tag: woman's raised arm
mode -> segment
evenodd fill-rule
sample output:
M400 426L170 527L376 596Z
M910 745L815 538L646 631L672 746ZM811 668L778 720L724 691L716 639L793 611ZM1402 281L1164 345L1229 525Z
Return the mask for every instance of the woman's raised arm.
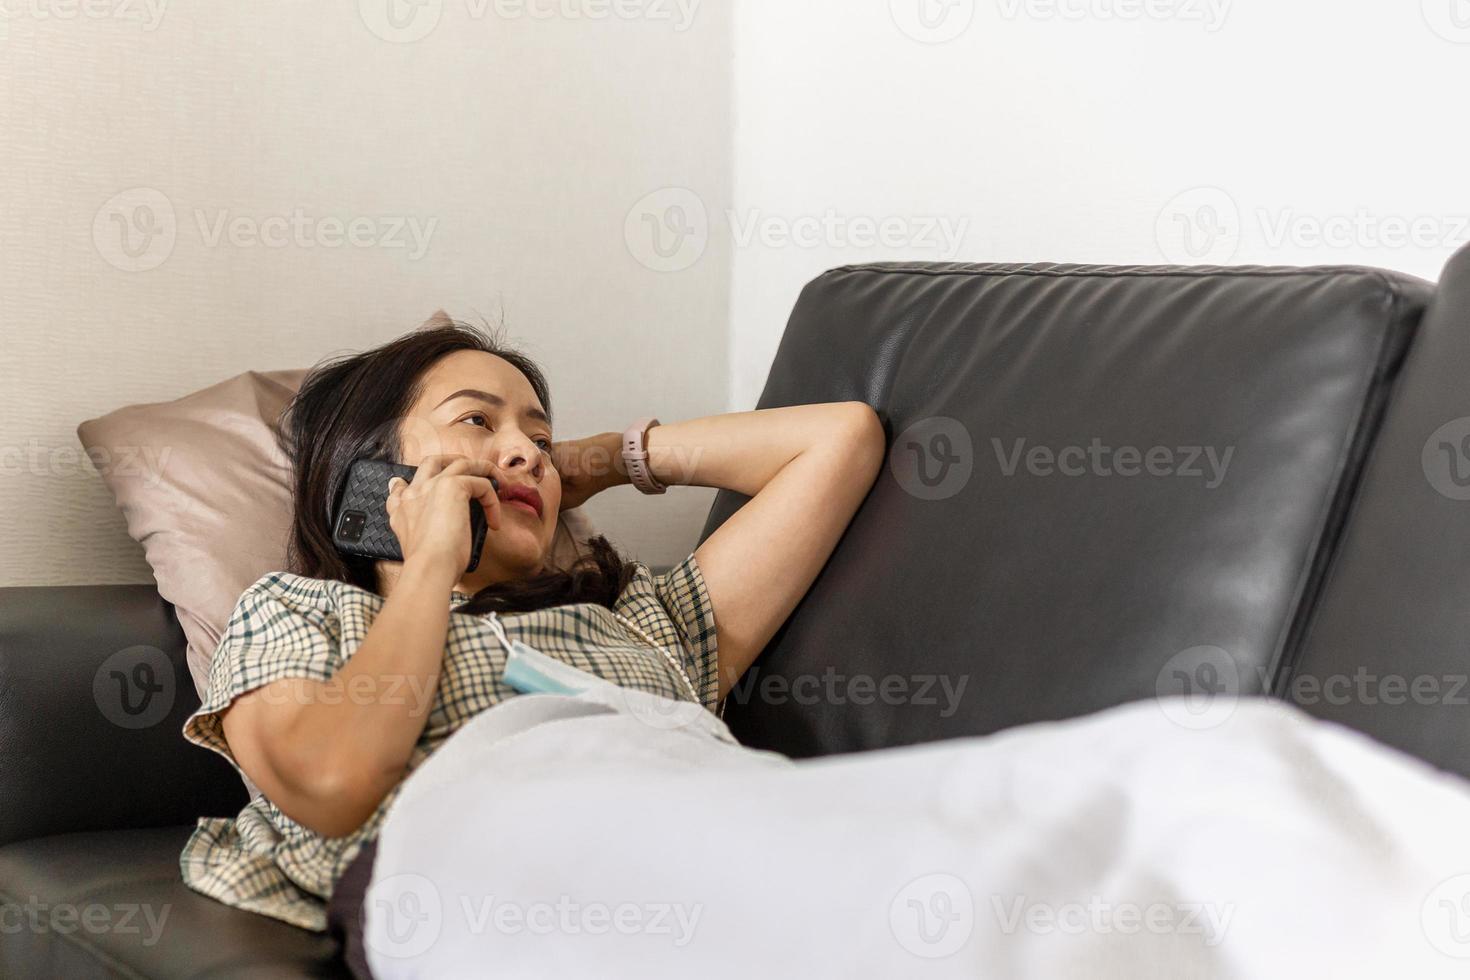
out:
M885 454L885 435L874 409L861 402L842 402L774 409L710 417L652 428L648 441L651 467L659 480L728 489L752 498L695 550L713 604L717 631L721 699L733 687L806 593L875 480Z
M837 402L718 415L655 426L648 431L649 466L660 483L717 487L753 498L694 551L713 603L718 638L719 694L722 699L748 668L807 591L875 480L885 454L885 435L875 411L863 402ZM619 433L606 433L561 449L559 466L597 468L597 460L617 459L621 441ZM603 466L585 480L563 468L564 507L573 507L603 487L628 481L620 466Z

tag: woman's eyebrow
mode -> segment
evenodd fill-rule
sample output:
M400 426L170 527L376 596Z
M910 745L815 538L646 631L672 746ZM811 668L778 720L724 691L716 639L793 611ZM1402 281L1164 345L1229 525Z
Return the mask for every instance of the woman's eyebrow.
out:
M474 398L493 406L502 408L506 406L506 401L501 396L478 389L460 389L447 397L435 406L437 408L457 398L464 397ZM529 407L522 411L522 416L551 425L550 419L541 409Z

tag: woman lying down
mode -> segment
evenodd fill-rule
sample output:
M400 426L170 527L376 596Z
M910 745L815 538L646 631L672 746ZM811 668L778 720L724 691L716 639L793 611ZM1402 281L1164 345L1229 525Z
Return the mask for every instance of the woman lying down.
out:
M265 575L242 596L215 657L206 698L185 735L231 760L262 792L235 820L202 820L180 859L187 884L220 901L310 929L340 932L357 976L448 977L1026 976L1049 977L1461 976L1470 948L1470 797L1460 784L1357 736L1268 703L1241 705L1225 726L1185 733L1154 703L997 736L798 763L738 746L716 714L726 695L804 595L876 477L885 453L882 425L863 403L818 404L662 424L641 419L623 432L554 443L547 381L532 361L471 328L446 325L316 369L286 414L296 482L291 571ZM651 494L673 484L726 488L752 498L675 569L657 577L598 537L570 570L550 563L559 512L628 482ZM393 461L418 468L379 487L402 561L375 559L345 547L333 514L353 461ZM472 504L489 528L472 555Z

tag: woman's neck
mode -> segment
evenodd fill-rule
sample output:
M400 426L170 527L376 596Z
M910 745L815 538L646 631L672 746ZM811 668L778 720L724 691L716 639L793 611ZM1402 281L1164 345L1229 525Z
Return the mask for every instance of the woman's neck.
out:
M463 575L452 587L452 591L472 595L492 585L528 578L540 573L545 565L517 573L507 569L497 568L494 564L482 561L475 571ZM380 561L377 566L378 593L386 598L402 574L403 563Z

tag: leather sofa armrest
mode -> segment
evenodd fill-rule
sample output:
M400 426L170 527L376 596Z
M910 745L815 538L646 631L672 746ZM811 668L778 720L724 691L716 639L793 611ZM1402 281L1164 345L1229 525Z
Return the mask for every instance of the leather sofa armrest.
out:
M1292 674L1279 678L1278 692L1319 718L1346 725L1451 772L1470 776L1470 714L1463 689L1470 666L1465 640L1470 623L1470 490L1462 473L1470 415L1470 245L1448 261L1400 375L1358 492L1332 571ZM1327 697L1323 684L1334 678L1373 678L1373 685L1396 677L1413 693L1393 699L1386 684L1352 696Z
M60 587L0 588L0 817L0 844L67 832L141 828L191 823L199 816L236 812L248 798L241 779L225 761L184 741L181 725L198 703L185 659L185 641L172 611L151 586L70 586Z

